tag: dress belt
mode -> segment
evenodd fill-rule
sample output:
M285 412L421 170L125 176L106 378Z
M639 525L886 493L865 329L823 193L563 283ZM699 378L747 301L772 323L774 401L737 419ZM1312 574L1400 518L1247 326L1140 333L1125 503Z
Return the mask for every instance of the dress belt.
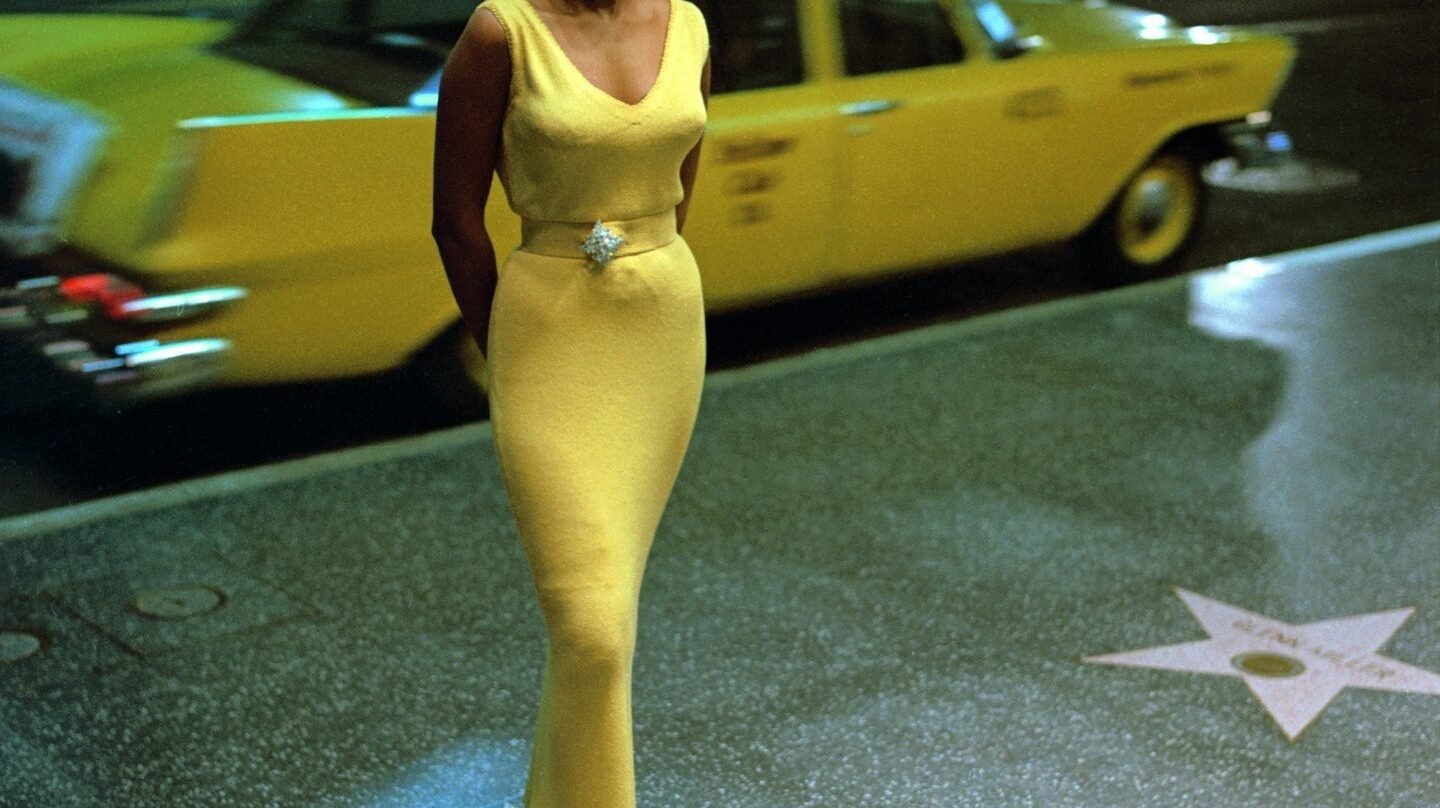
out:
M582 247L595 229L595 222L576 222L532 219L521 217L521 243L518 249L542 255L588 259L593 258ZM602 227L624 239L609 255L616 257L638 253L666 246L676 239L676 210L672 207L659 213L637 218L620 220L601 220Z

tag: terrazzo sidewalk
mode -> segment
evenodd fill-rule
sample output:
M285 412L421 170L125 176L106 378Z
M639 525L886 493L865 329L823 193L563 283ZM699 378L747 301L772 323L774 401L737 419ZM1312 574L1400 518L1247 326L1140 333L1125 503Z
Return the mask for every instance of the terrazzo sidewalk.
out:
M1440 229L1432 225L1112 292L949 324L710 377L696 432L648 566L634 673L639 801L647 808L853 806L1424 806L1440 805L1440 690L1427 691L1440 660ZM72 806L482 806L518 805L543 660L543 629L483 423L382 447L283 463L0 524L0 651L18 660L0 664L0 807ZM1343 687L1321 700L1321 680Z

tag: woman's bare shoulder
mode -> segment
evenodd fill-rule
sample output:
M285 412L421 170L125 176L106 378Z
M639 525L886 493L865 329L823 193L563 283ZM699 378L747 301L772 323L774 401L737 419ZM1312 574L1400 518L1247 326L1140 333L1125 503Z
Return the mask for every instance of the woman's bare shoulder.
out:
M442 78L442 102L446 96L444 89L463 90L462 95L473 97L500 97L509 91L511 68L510 46L507 29L501 19L503 9L498 15L489 7L495 3L491 0L475 8L449 55Z
M462 37L470 45L488 49L500 48L508 50L509 22L504 18L506 11L497 0L488 0L475 8L468 21Z

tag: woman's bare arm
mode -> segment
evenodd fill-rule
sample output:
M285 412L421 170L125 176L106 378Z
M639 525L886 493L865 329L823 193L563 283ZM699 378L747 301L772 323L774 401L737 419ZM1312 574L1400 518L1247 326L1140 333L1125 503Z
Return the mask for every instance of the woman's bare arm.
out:
M509 95L511 64L505 32L489 10L477 7L446 61L439 86L434 153L432 235L438 247L446 275L469 332L484 355L488 353L487 334L497 277L495 251L485 225L484 214L500 144L501 129Z
M681 231L686 217L698 167L703 135L683 160L681 167L681 180L684 191L683 199L676 209L676 219L677 232ZM708 54L702 70L700 88L707 111L710 91L710 59Z

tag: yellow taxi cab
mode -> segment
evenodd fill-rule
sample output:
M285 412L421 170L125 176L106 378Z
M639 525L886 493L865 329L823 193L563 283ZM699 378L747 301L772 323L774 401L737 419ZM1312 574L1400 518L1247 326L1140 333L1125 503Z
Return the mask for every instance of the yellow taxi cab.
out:
M460 321L430 233L434 108L440 68L474 7L474 0L268 0L237 21L111 13L0 15L0 345L36 358L46 370L8 385L56 385L65 401L94 401L111 408L207 386L267 385L414 369L429 402L477 402L483 361ZM1181 26L1163 15L1095 0L697 0L711 31L711 112L685 234L701 267L708 308L719 311L1038 245L1078 240L1112 273L1138 277L1170 263L1195 234L1206 199L1201 168L1219 157L1268 160L1288 147L1267 112L1296 56L1290 40L1231 28ZM518 224L496 179L486 219L500 256L519 244Z

